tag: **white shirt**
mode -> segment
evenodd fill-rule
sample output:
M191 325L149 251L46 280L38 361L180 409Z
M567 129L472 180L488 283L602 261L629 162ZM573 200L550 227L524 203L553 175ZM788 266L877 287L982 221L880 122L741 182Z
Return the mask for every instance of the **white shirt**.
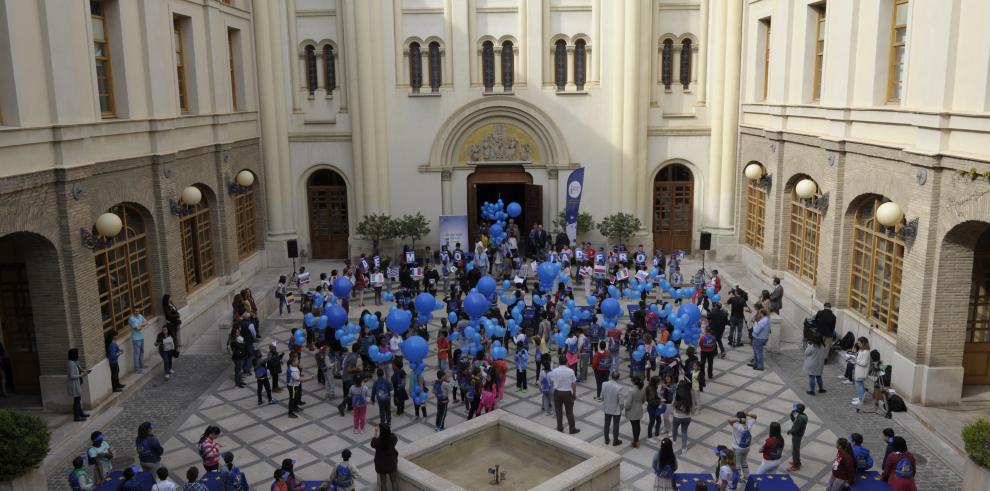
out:
M752 446L753 435L752 434L752 427L756 425L756 420L752 418L747 418L745 425L738 422L732 424L733 447L737 449L742 448L739 443L744 430L749 429L751 433L750 446Z
M399 336L392 336L389 341L390 348L391 352L395 353L399 352L401 348L402 338Z
M296 387L300 385L300 377L301 379L300 369L297 367L290 366L288 370L288 386Z
M554 390L568 392L572 392L572 384L576 384L576 377L574 371L565 365L560 365L549 373L550 382Z
M177 491L177 485L173 482L167 479L166 480L158 482L151 487L152 491Z

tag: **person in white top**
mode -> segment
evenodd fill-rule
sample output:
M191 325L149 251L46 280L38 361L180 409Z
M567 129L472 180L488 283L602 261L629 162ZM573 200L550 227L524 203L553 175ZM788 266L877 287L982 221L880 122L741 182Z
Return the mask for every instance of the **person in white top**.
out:
M753 429L757 420L757 415L753 413L747 413L743 411L738 411L735 418L726 421L730 425L733 440L732 447L735 454L735 462L741 473L744 480L749 476L748 458L748 454L753 438Z
M865 386L865 381L869 373L870 357L871 348L868 339L864 337L859 337L855 345L856 356L853 379L855 384L856 392L856 397L851 401L853 406L858 406L861 404L866 391Z
M176 483L168 479L169 472L166 467L162 466L157 469L156 474L158 481L151 487L151 491L177 491L178 489Z
M559 365L549 373L550 382L553 389L553 397L554 405L557 421L557 430L563 433L563 415L562 408L566 413L570 434L575 434L580 431L575 425L575 420L573 412L573 408L575 399L577 381L574 371L567 366L565 358L561 356L558 361Z

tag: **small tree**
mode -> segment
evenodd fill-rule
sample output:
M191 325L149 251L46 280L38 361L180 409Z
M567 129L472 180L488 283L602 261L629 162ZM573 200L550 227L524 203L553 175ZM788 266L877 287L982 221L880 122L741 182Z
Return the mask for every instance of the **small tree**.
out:
M373 245L373 250L378 252L380 240L389 240L396 237L397 225L396 221L388 215L382 214L371 214L364 217L357 227L357 231L358 235L367 240L371 240Z
M415 242L430 233L430 223L419 211L414 215L407 214L396 220L396 236L403 239L407 239L411 241L412 249L415 250Z
M981 466L990 468L990 421L986 418L980 418L964 426L962 432L962 436L964 443L966 452L973 461Z
M640 228L641 224L640 220L632 214L620 212L615 214L604 217L598 225L598 229L601 234L609 239L613 239L618 243L622 243Z
M0 409L0 441L5 442L0 448L0 482L11 481L27 473L41 464L49 452L50 433L45 422L38 417L24 412Z
M577 234L582 235L587 233L594 229L595 225L593 216L587 212L580 212L577 221ZM553 220L552 225L558 229L565 230L566 223L564 212L560 212L557 218Z

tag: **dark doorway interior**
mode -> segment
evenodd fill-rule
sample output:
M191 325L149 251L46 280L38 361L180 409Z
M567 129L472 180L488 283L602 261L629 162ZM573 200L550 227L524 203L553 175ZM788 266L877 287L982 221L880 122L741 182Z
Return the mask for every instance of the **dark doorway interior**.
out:
M481 207L484 202L495 202L501 198L505 206L512 202L516 202L523 206L523 211L521 215L513 220L520 226L520 230L522 233L522 225L526 223L525 194L525 183L519 182L514 183L481 183L476 185L477 209L473 210L477 223L481 223L483 219L481 216Z

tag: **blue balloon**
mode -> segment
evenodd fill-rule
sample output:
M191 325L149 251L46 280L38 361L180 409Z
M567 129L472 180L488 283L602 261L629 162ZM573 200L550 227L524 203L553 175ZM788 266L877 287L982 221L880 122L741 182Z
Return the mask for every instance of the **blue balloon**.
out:
M508 290L511 286L511 284L510 280L503 280L503 281L502 285L504 290Z
M408 330L412 319L412 314L408 311L400 309L395 309L390 312L386 318L386 325L390 331L401 335Z
M721 301L721 297L720 294L715 294L711 296L711 300L714 302L719 302Z
M589 295L587 298L587 304L590 306L596 306L598 302L598 301L597 297L593 295Z
M401 350L404 356L411 362L420 363L427 356L429 348L428 347L428 343L421 336L412 336L401 343Z
M343 277L339 277L332 283L332 290L335 297L342 298L347 298L353 286L349 279Z
M390 292L384 292L382 295L383 300L389 302L395 301L394 300L394 294Z
M337 304L332 304L326 311L329 326L335 328L342 326L347 322L347 312L344 308Z
M445 304L442 300L436 299L435 298L434 309L435 310L440 310L444 308L445 308Z
M638 349L632 353L632 356L635 361L641 361L644 357L646 352L640 349Z
M608 318L613 318L617 317L620 312L621 307L618 301L612 298L609 298L604 300L601 304L601 310L603 314Z
M423 292L416 296L414 302L417 313L421 315L431 312L435 304L435 300L433 296L427 292Z
M314 307L318 308L322 306L324 302L324 298L322 295L316 294L313 299L313 303Z
M450 312L447 317L449 322L452 326L456 324L458 320L458 317L456 312Z
M695 304L691 303L682 304L678 311L678 316L686 315L688 318L688 325L692 325L700 321L701 316L701 312Z
M480 293L475 292L469 294L464 301L463 307L465 311L471 319L477 319L487 311L490 305L490 303L486 297Z
M486 297L490 297L495 291L497 287L495 280L491 276L485 275L479 280L477 284L477 291Z
M312 313L306 313L304 317L304 322L307 327L313 327L316 323L316 319Z
M316 319L317 328L322 330L326 328L327 327L329 323L329 319L327 315L322 315Z
M522 212L522 207L516 202L510 202L506 209L508 216L514 218L518 217Z
M379 328L380 324L378 317L374 315L370 314L366 314L364 317L364 322L368 329L375 330Z

